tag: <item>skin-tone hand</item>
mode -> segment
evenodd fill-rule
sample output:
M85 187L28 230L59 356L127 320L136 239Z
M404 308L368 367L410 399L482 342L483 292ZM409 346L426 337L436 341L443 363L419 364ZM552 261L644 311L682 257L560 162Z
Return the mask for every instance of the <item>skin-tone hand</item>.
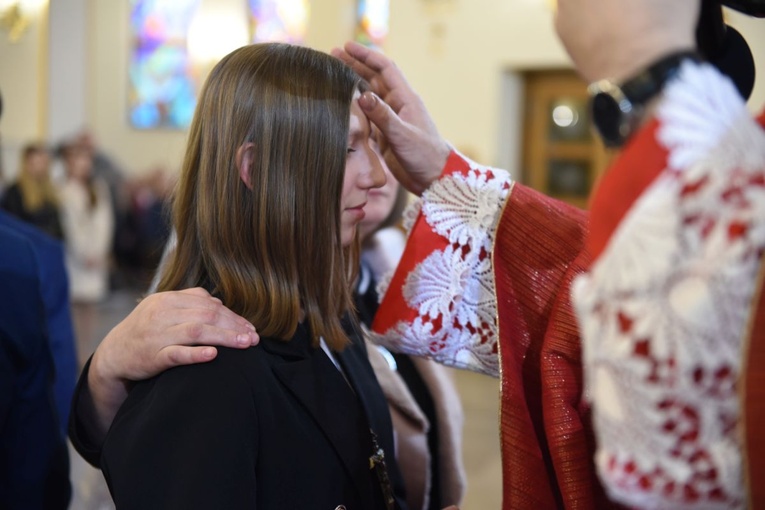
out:
M367 116L381 131L384 138L381 142L387 164L401 184L410 191L418 195L440 176L450 152L450 146L439 134L421 99L407 82L403 74L393 61L376 51L354 42L347 42L343 49L333 49L332 54L350 66L370 84L372 92L366 92L361 96L359 103Z
M558 0L555 22L557 32L582 77L589 82L607 78L623 82L662 57L676 51L686 50L695 48L695 29L699 14L701 0Z
M101 443L117 411L127 396L131 382L150 378L172 367L210 361L216 357L217 351L214 346L245 348L258 344L259 338L252 324L228 309L217 299L200 287L181 291L155 293L143 299L129 315L109 332L94 353L88 375L88 391L82 400L83 412L90 414L93 419L85 420L90 438Z

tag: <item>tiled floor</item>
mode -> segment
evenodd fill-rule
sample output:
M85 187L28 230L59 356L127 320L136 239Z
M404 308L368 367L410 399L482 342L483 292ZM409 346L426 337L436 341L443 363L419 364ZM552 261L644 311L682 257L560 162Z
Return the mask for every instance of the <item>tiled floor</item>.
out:
M501 508L501 469L498 433L498 384L497 380L469 372L455 371L455 379L462 398L465 415L465 422L463 450L468 479L467 494L461 508L469 510L492 510ZM91 467L72 450L71 454L73 495L71 510L110 510L114 508L101 473ZM101 338L135 306L137 293L120 292L114 294L100 309L98 338Z

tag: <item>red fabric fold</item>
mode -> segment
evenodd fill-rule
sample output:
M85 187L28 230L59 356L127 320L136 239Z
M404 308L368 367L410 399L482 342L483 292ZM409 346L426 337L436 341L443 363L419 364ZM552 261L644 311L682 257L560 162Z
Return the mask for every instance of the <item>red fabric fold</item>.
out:
M501 378L501 437L503 456L504 509L603 508L614 507L606 501L596 477L592 455L594 450L588 409L582 400L581 349L577 325L570 302L570 286L574 277L586 269L590 258L583 245L586 232L586 214L582 211L549 198L521 185L515 185L499 226L494 256L499 315Z

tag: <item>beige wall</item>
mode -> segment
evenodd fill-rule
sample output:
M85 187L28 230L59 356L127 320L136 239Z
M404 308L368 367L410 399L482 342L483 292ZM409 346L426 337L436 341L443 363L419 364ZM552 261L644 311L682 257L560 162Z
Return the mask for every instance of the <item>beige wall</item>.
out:
M456 0L430 1L392 0L391 35L386 49L405 72L432 112L441 131L456 147L469 152L472 157L489 165L506 161L497 131L501 123L500 110L503 75L508 70L531 67L566 66L568 61L554 34L551 14L543 0L473 0L469 2ZM513 101L509 111L517 110L517 101ZM511 124L506 135L511 136L515 127Z
M432 112L443 134L458 147L466 150L479 161L516 169L519 150L519 112L522 106L522 87L515 71L533 68L569 66L568 60L553 31L551 14L546 0L391 0L391 32L385 49L405 72ZM173 169L179 165L185 139L185 133L165 130L138 131L129 127L126 119L128 28L128 1L85 0L88 9L86 62L88 90L83 115L105 148L117 158L130 173L142 173L152 165L161 164ZM0 37L0 86L6 99L6 112L0 126L6 143L5 162L21 142L47 135L42 84L45 79L43 31L37 25L17 44L12 46ZM328 51L351 36L355 0L323 0L314 4L307 45ZM733 14L730 18L732 25L740 27L756 54L759 69L765 70L765 23ZM765 103L765 74L763 70L751 102L758 105ZM83 126L71 125L72 132Z
M18 164L18 152L25 143L45 138L45 101L41 100L45 95L46 71L45 49L46 45L44 19L31 25L18 42L12 44L8 41L5 32L0 32L0 88L3 98L3 112L0 121L0 136L2 140L2 165L7 175L15 175Z

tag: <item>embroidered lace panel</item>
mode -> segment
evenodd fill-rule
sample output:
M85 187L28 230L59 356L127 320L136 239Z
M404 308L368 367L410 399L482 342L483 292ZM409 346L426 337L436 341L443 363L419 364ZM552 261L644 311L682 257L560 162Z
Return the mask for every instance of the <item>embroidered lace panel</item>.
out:
M497 309L491 251L502 208L513 182L507 172L480 166L470 160L470 169L465 174L459 173L448 174L437 181L423 194L423 198L405 214L405 226L410 230L421 213L433 231L448 240L449 244L443 251L436 250L420 263L407 277L403 292L407 305L418 312L414 322L401 322L383 334L376 336L375 341L400 352L427 356L447 365L474 370L494 376L498 376L497 333ZM377 287L382 296L390 281L388 277Z
M744 506L737 387L741 370L741 349L765 244L765 133L751 118L730 82L707 65L685 64L678 79L666 91L667 98L659 112L659 141L670 151L668 167L634 204L589 274L579 277L573 291L583 337L587 396L594 402L593 414L598 438L597 468L612 498L642 508L738 508Z

